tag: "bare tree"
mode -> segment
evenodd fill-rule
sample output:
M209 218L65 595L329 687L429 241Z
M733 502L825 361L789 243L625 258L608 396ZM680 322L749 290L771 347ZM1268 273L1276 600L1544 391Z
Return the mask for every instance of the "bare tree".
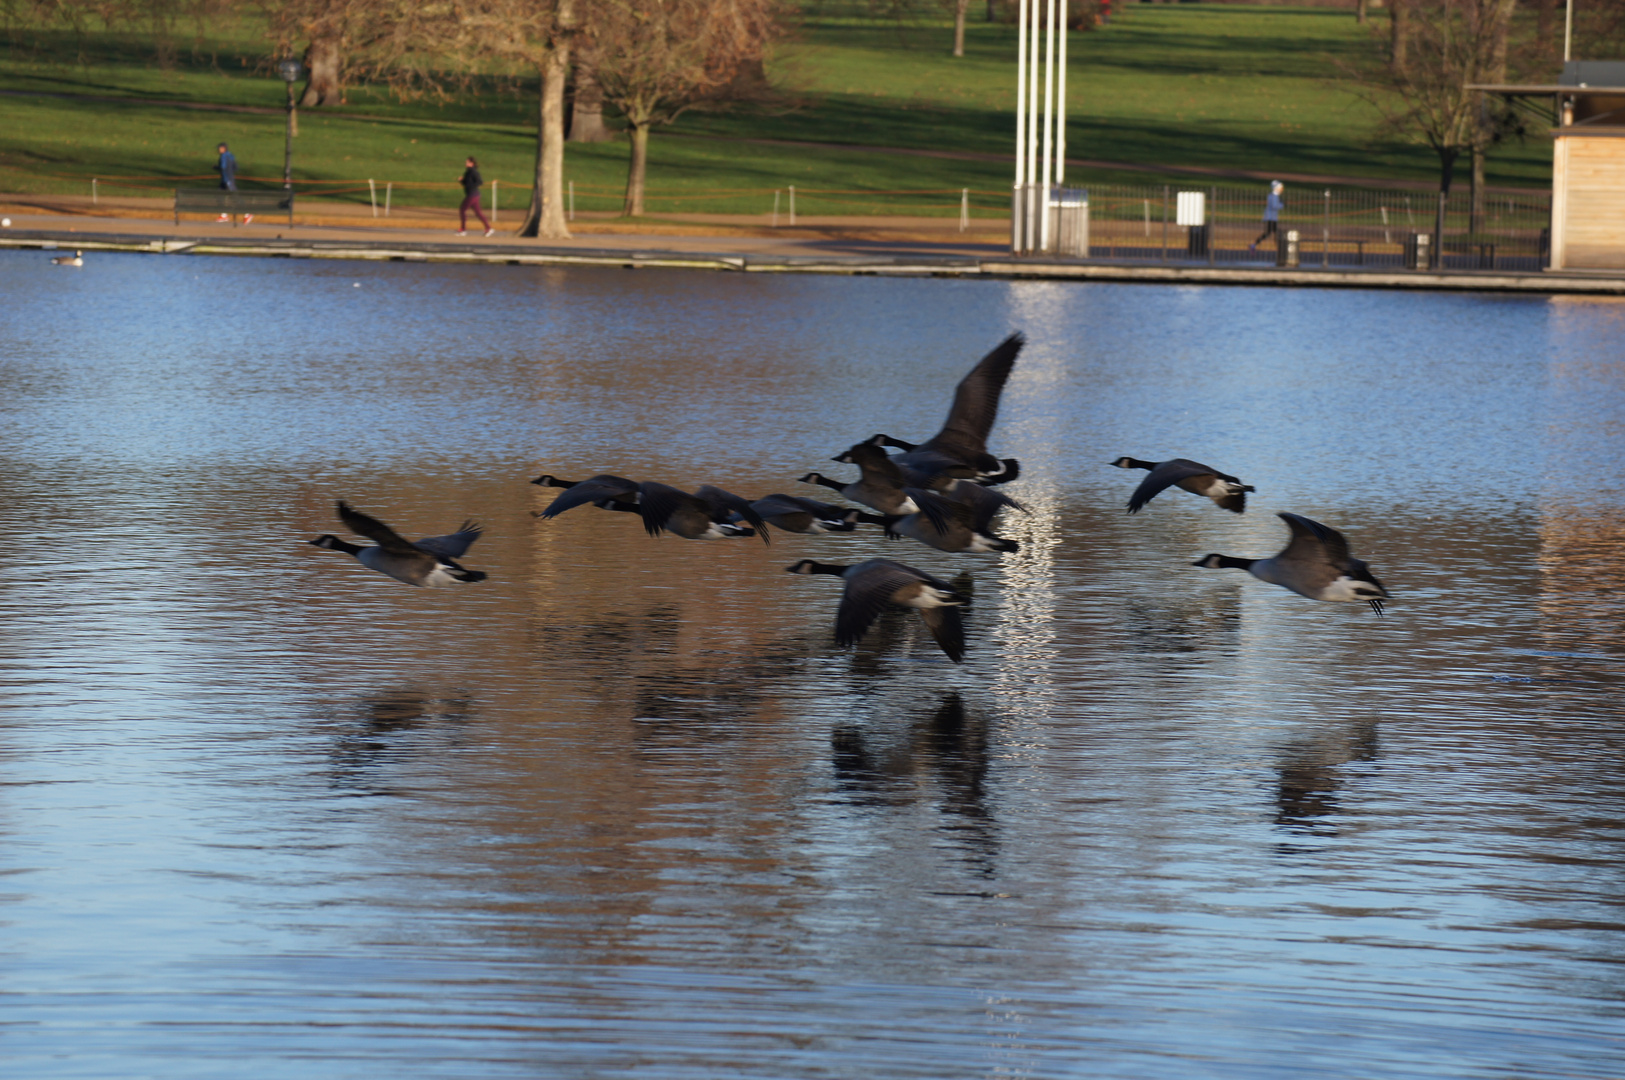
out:
M1505 83L1508 73L1509 43L1515 0L1487 0L1468 6L1465 14L1468 29L1480 42L1482 49L1482 63L1476 75L1478 81L1492 84ZM1521 131L1518 119L1504 103L1478 92L1474 136L1469 147L1471 159L1471 232L1480 232L1484 213L1486 156L1489 148L1511 133Z
M644 214L648 140L653 125L670 123L695 104L722 99L739 84L739 73L759 61L779 28L780 0L594 0L590 32L596 59L595 72L606 99L616 105L626 120L631 146L624 214Z
M1343 69L1354 78L1356 90L1384 114L1383 128L1396 135L1425 144L1438 155L1440 202L1435 224L1435 252L1443 229L1444 197L1449 193L1457 160L1465 153L1473 163L1475 213L1480 208L1483 190L1483 155L1497 142L1518 129L1514 116L1505 106L1467 88L1470 84L1504 80L1507 72L1509 24L1514 0L1394 0L1387 63Z
M964 55L965 34L968 8L970 0L953 0L954 20L954 35L952 56L961 59Z

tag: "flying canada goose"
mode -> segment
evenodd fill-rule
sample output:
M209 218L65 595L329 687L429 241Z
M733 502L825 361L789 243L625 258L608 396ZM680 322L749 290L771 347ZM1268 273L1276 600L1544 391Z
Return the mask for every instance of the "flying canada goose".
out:
M995 485L1011 482L1019 478L1021 464L1015 459L1000 459L999 464L1003 467L997 472L985 473L940 450L921 449L918 444L910 443L882 433L865 440L869 445L901 449L905 452L891 459L911 475L917 475L925 481L933 481L939 478L972 480L978 484Z
M1383 600L1390 597L1383 585L1372 576L1367 563L1351 557L1346 539L1340 532L1300 515L1285 512L1277 514L1289 527L1293 536L1286 548L1270 559L1248 559L1209 554L1192 565L1204 568L1237 568L1246 570L1261 581L1282 586L1311 599L1339 602L1366 601L1379 616L1383 614Z
M72 256L63 255L51 258L51 262L55 265L79 267L83 265L82 251L76 250Z
M898 518L885 518L888 537L906 536L945 552L1016 552L1020 546L1018 542L998 537L989 531L994 517L1005 505L1025 510L1015 500L975 484L964 484L945 494L911 488L905 491L921 508L918 512Z
M1110 464L1125 469L1143 469L1151 471L1133 493L1127 505L1127 513L1135 513L1165 488L1174 485L1212 500L1221 508L1238 513L1245 512L1245 493L1256 491L1253 486L1243 484L1238 478L1189 459L1178 458L1158 463L1122 456Z
M529 482L536 485L567 489L536 516L550 519L577 506L590 503L606 510L633 512L638 510L639 486L637 482L609 474L598 474L584 481L567 481L545 474Z
M790 573L806 575L824 574L842 577L846 583L836 617L835 640L840 647L858 643L888 605L916 609L939 646L954 663L962 662L965 650L963 625L959 608L968 604L970 599L945 582L910 566L882 558L851 565L828 564L805 559L787 568Z
M750 504L764 520L785 531L795 533L852 532L860 521L883 524L885 519L853 509L846 509L815 500L782 494L771 494Z
M865 442L854 445L833 460L859 465L862 474L859 480L850 484L832 480L817 473L810 473L800 478L800 482L818 484L840 492L846 498L870 507L882 514L897 515L914 513L919 507L903 492L910 480L884 451Z
M376 542L376 546L355 545L327 533L307 542L313 545L354 555L362 565L414 586L442 586L458 582L471 583L485 580L485 572L467 570L456 562L482 533L481 526L467 520L455 534L425 538L414 543L403 538L386 524L339 501L336 505L339 518L344 525L356 533Z
M761 515L743 498L711 485L702 485L694 495L660 483L646 482L639 485L638 509L649 536L658 536L663 530L688 539L699 540L758 535L766 545L771 543L769 532ZM734 514L744 518L751 525L738 525L728 519Z
M668 531L688 539L713 539L725 537L761 535L764 543L771 543L764 522L745 499L707 484L693 495L661 483L640 482L603 473L583 481L567 481L545 474L530 483L567 489L537 516L550 519L577 506L591 504L607 510L639 513L650 536ZM746 519L751 525L738 525L730 518Z
M977 478L987 478L988 482L1003 482L1014 478L1020 467L1014 460L1002 461L988 453L986 441L995 423L1002 392L1025 341L1024 334L1017 332L1012 334L982 358L957 385L952 403L942 429L924 443L908 444L885 435L876 435L868 442L905 449L905 456L934 451L953 459L972 470Z

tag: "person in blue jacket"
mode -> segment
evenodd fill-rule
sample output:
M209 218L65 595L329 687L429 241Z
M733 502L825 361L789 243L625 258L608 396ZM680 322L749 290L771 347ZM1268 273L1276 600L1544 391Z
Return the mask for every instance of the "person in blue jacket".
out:
M215 168L220 174L220 187L225 190L232 191L237 191L235 179L236 171L236 160L225 142L218 144L217 150L219 157Z
M236 160L226 143L222 142L216 147L219 155L215 168L220 173L220 186L223 190L235 192L237 188L235 179L236 173ZM231 214L223 213L218 217L217 222L227 222L231 220ZM253 220L253 214L244 214L243 218L245 225Z
M1249 250L1256 250L1257 245L1273 235L1279 241L1278 223L1280 214L1284 207L1283 191L1285 186L1279 181L1272 181L1263 216L1263 233L1250 245Z

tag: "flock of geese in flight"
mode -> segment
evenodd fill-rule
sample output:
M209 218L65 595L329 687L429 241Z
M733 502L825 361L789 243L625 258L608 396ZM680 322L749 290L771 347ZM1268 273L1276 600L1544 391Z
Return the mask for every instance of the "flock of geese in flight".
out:
M863 525L878 525L891 540L911 539L946 553L1016 552L1018 543L993 533L994 520L1005 508L1027 512L1018 501L995 488L1020 476L1019 462L995 457L987 448L1003 391L1025 340L1015 332L982 358L958 384L944 427L924 443L910 443L882 433L851 446L832 460L857 467L860 476L848 482L809 472L799 482L828 488L862 509L777 493L752 501L708 484L691 493L665 484L602 474L575 482L544 474L530 483L563 490L537 517L550 520L581 505L638 515L650 537L666 532L692 541L755 536L770 544L769 525L785 532L807 534L848 533ZM964 659L965 637L961 612L970 599L947 582L902 562L877 557L849 565L802 559L786 569L792 574L840 576L845 583L835 622L836 645L856 645L887 608L915 609L944 653L956 664ZM1255 559L1209 554L1194 562L1197 567L1244 569L1256 578L1319 601L1366 602L1380 616L1388 593L1363 561L1353 558L1343 534L1305 516L1278 513L1292 533L1288 545L1273 557ZM353 555L366 567L415 586L436 586L483 581L487 575L457 562L482 533L471 520L451 534L409 541L383 522L340 501L337 506L339 521L375 546L357 545L327 533L308 543ZM1111 463L1119 468L1149 471L1128 499L1127 512L1134 513L1172 486L1211 499L1218 507L1241 514L1252 486L1216 469L1185 458L1154 462L1124 456Z

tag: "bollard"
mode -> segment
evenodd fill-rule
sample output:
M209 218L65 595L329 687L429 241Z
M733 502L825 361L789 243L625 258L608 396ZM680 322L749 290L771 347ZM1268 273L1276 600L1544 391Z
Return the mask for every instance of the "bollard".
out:
M968 188L962 190L962 195L959 232L967 231L969 225L968 202Z
M99 205L98 184L98 180L93 177L92 184L93 205Z
M795 187L792 185L787 188L789 193L788 200L788 209L789 225L793 228L796 224L795 195Z
M392 195L392 182L386 183L386 190L385 217L389 217Z
M498 220L498 180L492 180L492 202L491 221L494 228Z
M1283 238L1278 231L1277 236L1277 267L1296 268L1300 266L1300 233L1296 230L1287 230Z
M568 182L568 220L575 221L575 205L573 180Z
M1412 232L1407 237L1405 245L1405 268L1412 270L1425 271L1430 269L1431 257L1431 236L1424 232Z
M1324 206L1321 267L1324 269L1329 267L1329 230L1331 189L1324 189Z
M378 210L376 202L376 190L374 181L369 178L369 195L372 215L373 219L378 217Z
M777 228L779 215L780 191L775 188L772 216L772 227Z

